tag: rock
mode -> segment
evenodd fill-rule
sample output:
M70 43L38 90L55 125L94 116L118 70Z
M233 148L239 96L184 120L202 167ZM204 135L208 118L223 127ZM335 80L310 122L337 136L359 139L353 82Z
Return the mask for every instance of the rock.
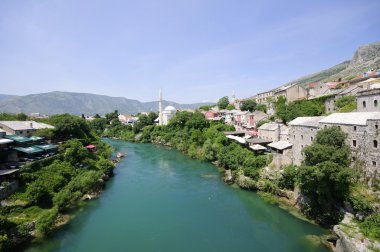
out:
M334 226L333 230L339 238L336 242L336 246L334 250L337 252L350 252L375 251L380 249L380 243L377 241L372 241L364 237L356 223L353 221L354 215L346 212L344 218L339 225Z
M226 170L224 176L223 180L228 184L232 184L234 182L233 179L232 173L231 170Z
M240 187L244 189L252 190L257 189L257 185L255 181L252 179L243 175L244 174L240 174L238 177L237 181L236 181L239 186Z

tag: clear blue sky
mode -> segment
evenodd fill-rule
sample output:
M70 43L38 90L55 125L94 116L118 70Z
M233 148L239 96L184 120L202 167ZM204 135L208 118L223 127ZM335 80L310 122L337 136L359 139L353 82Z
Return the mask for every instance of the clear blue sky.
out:
M158 89L162 88L165 99L183 103L191 102L214 101L225 95L230 95L234 89L238 97L247 97L278 86L307 74L324 69L351 58L358 46L380 40L380 0L309 1L237 0L20 0L0 0L0 93L21 95L59 90L63 91L84 92L126 97L143 101L157 100Z

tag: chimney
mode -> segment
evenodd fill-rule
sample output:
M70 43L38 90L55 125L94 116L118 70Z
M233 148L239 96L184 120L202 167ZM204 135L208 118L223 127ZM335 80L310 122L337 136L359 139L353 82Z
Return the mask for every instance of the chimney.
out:
M30 127L32 130L33 126L33 122L30 122Z
M278 125L278 140L276 141L280 141L281 128L279 123L277 123Z

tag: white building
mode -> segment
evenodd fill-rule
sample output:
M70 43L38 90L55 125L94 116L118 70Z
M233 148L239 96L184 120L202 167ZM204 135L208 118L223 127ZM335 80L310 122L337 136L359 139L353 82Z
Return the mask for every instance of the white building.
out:
M172 117L176 114L177 111L175 107L171 106L167 106L162 112L162 125L167 125Z

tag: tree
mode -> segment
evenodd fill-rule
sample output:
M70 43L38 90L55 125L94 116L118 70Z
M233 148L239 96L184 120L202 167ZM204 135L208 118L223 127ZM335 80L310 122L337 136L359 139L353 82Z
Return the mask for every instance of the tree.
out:
M235 106L231 104L230 104L225 108L228 110L234 110L235 108Z
M55 126L55 130L54 131L56 136L63 139L73 138L77 138L82 139L88 138L92 139L94 137L92 134L91 129L85 120L84 120L79 117L68 114L62 114L60 115L55 115L50 118L51 123Z
M207 111L211 109L213 107L210 105L202 105L204 106L200 106L199 109L205 111Z
M256 108L257 105L255 100L251 99L245 99L247 100L243 100L241 105L240 108L243 111L247 111L247 110L251 112L253 112Z
M304 207L304 212L317 220L320 224L331 225L337 223L341 217L337 206L342 205L349 193L350 189L351 172L348 167L350 160L350 149L345 143L346 134L337 127L329 127L318 132L315 141L309 146L305 147L303 151L305 155L304 165L300 166L297 172L297 181L303 194L307 196L310 200L308 207Z
M225 97L220 98L218 102L217 103L218 108L221 109L226 109L229 104L229 100L227 96L223 96Z
M264 104L259 104L256 106L256 110L262 111L262 112L266 113L267 111L267 106Z
M338 98L335 102L335 106L338 112L349 112L354 111L357 107L356 97L352 95L348 95Z
M44 129L38 129L34 134L34 136L37 136L45 138L47 140L51 140L55 137L55 133L54 129L46 128Z

